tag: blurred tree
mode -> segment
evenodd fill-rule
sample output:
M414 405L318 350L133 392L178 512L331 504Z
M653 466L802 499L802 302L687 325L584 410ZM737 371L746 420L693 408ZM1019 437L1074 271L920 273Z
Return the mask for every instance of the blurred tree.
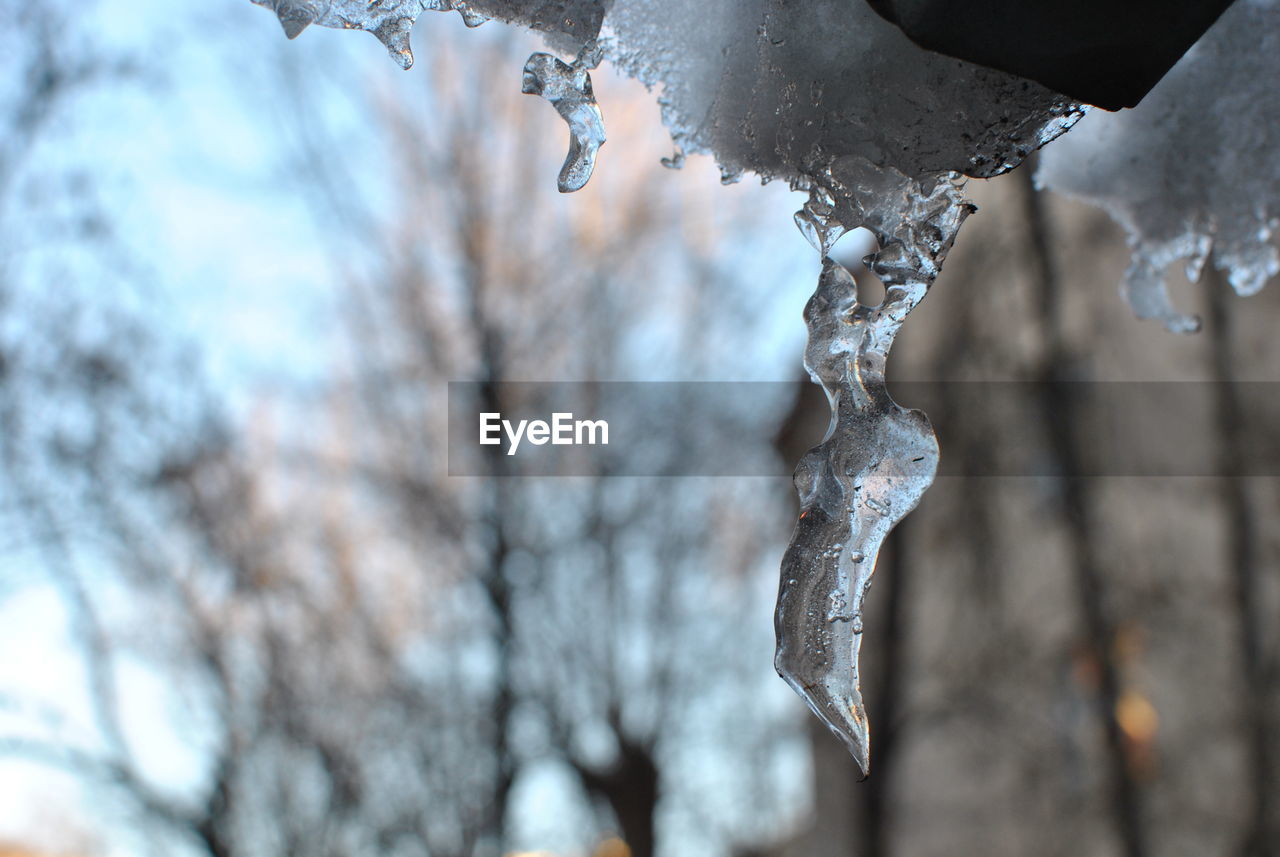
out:
M132 72L133 64L64 46L89 43L52 4L12 4L0 163L0 509L7 593L40 577L60 593L83 664L91 727L75 731L50 715L0 737L0 750L73 770L159 852L184 847L214 855L371 853L471 857L542 843L603 855L926 854L955 849L993 855L1106 853L1275 855L1277 663L1276 598L1275 479L1246 479L1251 437L1270 430L1238 421L1242 353L1263 378L1277 363L1266 316L1214 306L1208 339L1176 339L1139 327L1097 284L1114 281L1128 253L1102 216L1029 194L1024 171L977 189L989 212L970 221L939 285L904 333L902 378L1042 383L1070 357L1083 378L1209 378L1221 383L1216 442L1232 480L1081 478L1079 437L1095 429L1050 401L1024 421L966 406L962 385L949 386L937 411L946 457L968 462L964 475L943 477L886 552L869 608L866 681L877 746L874 779L859 784L852 761L812 722L812 784L797 782L798 704L770 673L769 611L786 497L752 480L663 481L600 475L554 481L508 477L501 455L474 462L475 478L447 475L447 381L470 380L493 411L522 406L512 380L740 377L772 310L726 198L672 193L667 177L610 168L643 121L627 99L602 97L612 137L593 183L567 201L554 191L564 129L548 105L517 94L523 52L487 33L468 34L464 55L423 26L418 70L394 82L376 74L359 86L299 41L266 70L234 57L246 100L273 114L284 192L303 194L342 286L335 321L315 334L332 345L316 387L267 390L244 425L228 419L142 294L148 275L111 232L115 213L96 203L93 172L33 156L77 96ZM196 748L188 783L166 784L150 770L122 677L139 663L166 683L184 714L145 720ZM1038 449L1048 473L1017 479L989 476L1014 448ZM820 402L790 428L790 460L823 434L828 415Z
M543 835L587 845L615 830L633 857L651 857L664 837L711 851L785 829L796 792L775 774L798 712L770 670L771 549L783 536L778 494L751 480L505 479L496 457L483 478L448 477L446 381L474 379L493 410L508 410L506 381L556 377L585 381L739 373L738 344L761 319L718 248L734 217L647 176L605 172L569 206L554 191L563 132L553 111L500 76L523 60L507 44L481 40L464 59L442 38L431 40L436 69L409 82L416 99L375 97L360 106L363 150L328 139L327 93L303 58L282 59L277 97L289 141L282 147L345 276L328 382L319 390L273 392L244 431L204 414L178 438L161 438L127 397L128 444L148 454L120 463L102 442L28 480L31 453L10 443L5 481L25 487L14 526L20 537L66 553L67 597L85 619L86 670L105 740L78 747L56 731L7 741L5 749L66 766L123 796L154 837L176 837L213 855L385 853L485 856ZM115 681L124 658L137 657L181 691L189 712L181 734L202 748L202 770L184 792L158 784L136 760ZM108 390L139 398L185 385L138 350L148 333L109 329L99 371L79 373L85 386L54 394L33 387L6 399L15 419L49 404L83 409L99 424L117 418ZM535 818L536 772L550 769L569 775L560 797L580 820ZM47 511L75 542L90 518L111 535L109 552L87 545L81 565L41 518ZM86 492L69 505L49 499L50 481L70 467ZM622 100L609 118L623 139L639 120ZM107 577L125 581L133 606L111 603Z

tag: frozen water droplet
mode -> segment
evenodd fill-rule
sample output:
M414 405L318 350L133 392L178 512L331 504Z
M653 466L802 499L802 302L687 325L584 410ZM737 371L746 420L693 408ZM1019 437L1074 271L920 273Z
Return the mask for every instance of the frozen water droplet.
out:
M568 125L570 133L570 147L558 178L559 191L563 193L579 190L588 182L593 171L598 150L606 140L603 118L595 99L590 76L585 64L594 55L584 52L577 63L570 65L547 53L533 53L523 69L522 92L541 96L550 102Z
M867 506L882 516L887 517L890 513L890 508L891 504L887 501L881 501L874 498L869 498L865 501Z
M730 185L735 184L741 181L743 173L742 168L732 167L725 167L721 166L721 172L720 181L722 185Z

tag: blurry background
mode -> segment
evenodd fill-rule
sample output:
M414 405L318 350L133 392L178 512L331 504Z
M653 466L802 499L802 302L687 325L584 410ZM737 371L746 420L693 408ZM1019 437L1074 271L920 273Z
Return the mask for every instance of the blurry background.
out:
M549 105L519 93L520 68L537 41L497 24L467 31L455 14L427 16L414 33L419 65L402 74L372 38L316 29L287 44L270 14L243 1L180 9L159 0L3 3L5 70L0 75L0 854L419 855L664 855L1280 855L1280 640L1280 480L1262 476L1251 455L1280 426L1239 419L1241 389L1222 382L1209 441L1227 477L1084 476L1091 426L1074 424L1059 381L1280 381L1279 293L1237 300L1211 275L1175 295L1206 319L1200 336L1175 336L1135 320L1115 291L1128 251L1106 213L1033 191L1030 168L969 187L978 205L933 293L905 326L892 369L897 380L1033 382L1040 408L1032 421L945 403L941 447L977 476L942 476L882 555L862 648L873 731L873 776L860 783L854 763L773 673L771 609L795 502L789 479L448 478L444 466L446 381L775 380L795 388L763 421L758 453L794 461L826 430L826 405L799 372L804 307L819 261L789 221L804 198L777 186L721 185L705 158L672 172L655 97L603 67L594 77L610 137L590 185L570 197L555 192L566 130ZM1013 444L1035 448L1043 476L983 476Z

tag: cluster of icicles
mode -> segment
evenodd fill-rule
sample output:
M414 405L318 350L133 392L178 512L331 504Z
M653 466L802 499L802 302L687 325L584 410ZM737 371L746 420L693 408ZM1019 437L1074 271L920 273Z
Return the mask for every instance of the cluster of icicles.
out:
M955 173L929 190L906 180L887 190L903 195L892 222L867 217L856 201L865 188L828 170L792 186L809 191L810 199L795 218L800 231L823 257L818 287L803 312L809 334L804 363L813 381L824 388L833 414L825 439L801 459L794 475L801 507L798 523L784 557L775 620L778 643L775 664L779 673L846 745L864 772L869 771L869 727L859 688L858 656L863 629L863 604L881 547L891 529L913 509L934 479L940 453L933 430L923 412L901 408L887 393L884 371L889 350L907 315L925 297L964 218L974 209L961 195L962 179ZM561 192L577 191L588 182L606 133L589 74L603 56L593 41L569 64L547 53L533 53L523 69L522 91L548 99L570 128L569 151L557 181ZM289 39L313 23L371 30L405 69L413 62L407 37L413 19L383 15L369 25L343 17L327 20L334 12L328 0L253 0L275 11ZM873 307L859 302L857 279L828 255L835 241L857 225L870 228L881 248L865 261L886 287L884 301ZM458 11L470 27L487 20L461 0L411 0L415 10Z
M522 93L542 95L568 124L571 136L569 151L558 178L560 192L572 192L584 187L592 174L598 150L606 140L602 115L595 99L589 72L601 63L603 55L593 40L582 49L571 65L549 54L538 52L530 56L523 70ZM362 16L353 16L348 4L336 9L331 0L252 0L275 11L288 39L294 39L312 24L349 29L362 29L373 33L386 47L394 60L405 70L415 62L409 39L417 16L424 11L458 11L467 27L478 27L489 19L465 0L404 0L390 3L371 3ZM398 12L395 7L407 7Z

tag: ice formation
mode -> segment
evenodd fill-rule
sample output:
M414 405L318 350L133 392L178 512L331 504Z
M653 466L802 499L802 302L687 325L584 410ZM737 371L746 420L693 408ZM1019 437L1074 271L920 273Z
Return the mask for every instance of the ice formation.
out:
M1104 206L1127 229L1133 253L1122 287L1139 317L1160 319L1173 331L1196 330L1198 319L1174 309L1165 286L1165 270L1173 263L1186 259L1188 276L1196 280L1207 262L1225 272L1236 292L1252 295L1280 271L1280 261L1273 238L1280 219L1280 155L1273 133L1280 124L1280 6L1277 0L1238 0L1135 110L1112 114L1095 111L1068 136L1047 150L1037 179L1044 186Z
M885 169L852 174L828 169L811 189L809 202L795 217L801 232L825 255L818 288L804 310L809 337L805 355L806 370L826 392L833 416L825 439L802 459L794 476L802 511L783 561L775 623L778 645L774 666L849 749L865 773L869 771L869 725L859 688L858 656L863 630L863 603L881 546L891 529L915 507L935 476L940 452L931 425L922 412L905 410L891 399L884 380L889 350L908 314L923 299L937 275L963 221L974 209L964 198L958 176L923 186ZM885 286L885 298L878 307L859 303L855 278L825 254L851 221L838 200L854 204L858 223L877 235L882 248L867 259Z
M525 24L543 33L553 51L580 58L572 66L547 54L534 54L525 69L524 88L547 96L570 125L573 143L559 182L564 191L586 182L603 132L582 58L600 54L656 90L676 148L670 164L678 166L687 150L714 153L728 182L751 170L765 179L784 179L810 196L796 223L825 258L819 288L807 308L809 372L826 389L834 414L828 438L804 457L796 476L804 510L784 560L776 622L779 672L868 768L868 730L858 688L857 662L863 597L885 535L916 503L933 478L938 458L936 440L922 413L904 410L890 399L883 379L889 347L908 313L924 297L971 206L962 195L963 176L989 177L1011 169L1033 150L1068 129L1083 113L1077 104L1030 81L924 51L859 1L815 0L800 7L784 0L385 0L252 0L275 10L290 37L310 23L373 32L406 69L412 61L408 31L422 12L457 10L474 20L493 18ZM880 244L870 263L887 288L881 306L861 306L851 274L825 257L841 234L859 226L871 231Z
M586 49L572 65L546 53L534 53L526 63L523 73L522 92L541 96L550 102L568 125L570 132L570 148L558 177L558 187L561 193L576 191L585 186L593 172L597 153L606 138L602 114L595 99L589 69L600 62L598 51Z
M457 11L468 26L477 26L490 19L519 23L544 32L557 49L575 52L598 35L604 9L597 0L373 0L250 0L275 11L288 38L295 38L310 24L340 29L362 30L373 34L386 46L393 59L404 69L410 68L414 61L410 41L411 30L419 17L427 11Z

